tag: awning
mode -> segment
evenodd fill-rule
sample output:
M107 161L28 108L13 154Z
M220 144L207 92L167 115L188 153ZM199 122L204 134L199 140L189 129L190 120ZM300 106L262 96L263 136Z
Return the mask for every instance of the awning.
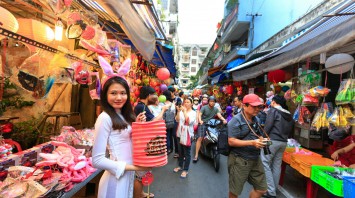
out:
M197 89L201 89L209 85L207 84L202 84L204 85L199 85L195 88Z
M113 20L121 26L125 33L145 59L146 60L151 60L153 56L155 49L155 45L156 41L154 33L150 30L142 20L140 16L136 11L129 0L119 0L121 1L113 0L98 0L94 1L84 0L82 2L89 6L94 10L99 13L105 13Z
M227 64L232 60L236 58L236 57L243 56L243 57L250 51L249 48L238 46L237 46L233 48L222 60L220 64L222 65L226 65Z
M158 52L161 54L162 58L165 63L165 65L168 69L170 72L172 76L176 76L176 69L173 54L173 46L168 45L164 44L158 44L157 47Z
M238 70L240 70L252 65L253 65L262 61L270 54L272 53L271 51L269 54L265 55L250 61L244 63L239 65L239 66L232 68L226 71L228 73Z
M244 80L256 77L264 73L274 70L280 69L299 62L313 56L318 55L321 53L333 50L340 47L349 42L353 41L355 38L355 19L354 15L342 15L342 14L355 12L355 3L351 2L336 10L337 15L329 18L324 18L317 23L308 31L298 38L274 52L243 64L236 68L230 71L234 71L232 75L233 76L233 80L238 81ZM257 65L254 64L268 59L269 58L273 58ZM250 65L255 65L255 66L245 69L244 68Z
M167 45L160 42L157 42L155 51L151 60L149 61L158 67L165 67L170 71L171 75L175 77L176 75L176 69L173 54L173 46ZM124 42L131 46L134 50L135 47L131 41L127 39L124 39Z
M228 63L225 69L228 70L236 67L240 65L245 62L245 59L243 58L239 58L237 59L232 61Z
M223 73L222 73L218 75L216 75L216 76L212 78L211 83L213 85L218 83L227 78L227 75Z

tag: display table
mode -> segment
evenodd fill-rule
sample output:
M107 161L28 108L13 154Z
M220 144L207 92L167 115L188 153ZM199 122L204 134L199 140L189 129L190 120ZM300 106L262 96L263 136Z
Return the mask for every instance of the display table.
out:
M305 174L296 169L291 166L290 167L292 168L299 172L300 172L300 174L304 176L306 180L306 197L308 198L312 198L317 197L318 188L319 186L315 183L312 181L310 177L305 176ZM284 154L283 161L281 167L281 171L279 183L280 186L283 186L285 173L287 164L288 165L290 165L290 163L289 159L285 158L285 156ZM319 165L323 165L324 161L323 160L319 160ZM316 164L311 164L314 165L318 165ZM320 159L322 159L321 157Z
M83 181L79 183L78 183L69 191L65 193L60 196L62 198L70 198L72 197L81 189L94 178L104 170L97 170L93 173Z

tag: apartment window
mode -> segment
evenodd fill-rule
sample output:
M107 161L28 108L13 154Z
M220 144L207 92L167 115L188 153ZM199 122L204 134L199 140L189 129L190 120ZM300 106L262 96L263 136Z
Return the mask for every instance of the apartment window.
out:
M196 64L197 62L197 60L196 59L192 59L191 62L192 64Z
M193 56L197 56L197 48L193 48L192 55Z
M196 72L196 67L191 67L191 72Z

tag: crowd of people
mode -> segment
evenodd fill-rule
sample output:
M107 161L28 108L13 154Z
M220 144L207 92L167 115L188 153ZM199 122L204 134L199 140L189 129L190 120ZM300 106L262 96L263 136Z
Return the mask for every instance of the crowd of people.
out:
M276 188L278 181L282 159L282 154L285 149L288 136L293 126L292 115L288 112L284 97L275 96L267 109L268 113L264 113L266 108L261 98L254 94L236 97L225 105L221 106L213 96L203 95L199 97L192 97L172 87L162 93L167 100L163 103L159 101L156 91L151 86L144 86L140 89L139 102L133 107L129 101L130 95L129 85L122 77L113 76L105 82L100 96L102 112L98 117L95 126L95 134L93 152L93 165L97 168L105 170L104 174L100 180L98 197L154 197L153 193L148 194L143 191L142 177L152 168L135 166L132 162L132 155L131 126L132 122L143 122L157 120L165 120L167 131L167 154L173 153L178 162L178 166L172 171L179 174L181 178L187 178L189 171L190 162L197 163L199 159L199 151L202 139L206 134L206 123L213 118L219 119L228 127L228 142L231 148L228 158L229 188L229 197L236 197L242 192L244 184L247 180L254 188L250 193L250 197L276 197ZM191 140L196 140L194 152L191 149L191 145L181 141L186 132ZM109 155L105 154L108 149ZM264 118L264 122L259 121Z

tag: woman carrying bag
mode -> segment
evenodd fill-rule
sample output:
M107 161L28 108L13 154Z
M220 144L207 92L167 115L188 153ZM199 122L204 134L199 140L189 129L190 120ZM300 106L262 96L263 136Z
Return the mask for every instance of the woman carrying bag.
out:
M191 159L191 139L194 135L194 125L196 121L196 112L192 109L193 101L190 97L184 100L184 103L182 107L177 106L177 111L176 120L179 124L177 131L177 136L180 137L180 153L178 161L179 161L179 167L175 168L174 172L178 173L176 172L182 171L181 175L179 176L182 178L186 178L188 174L188 171Z

